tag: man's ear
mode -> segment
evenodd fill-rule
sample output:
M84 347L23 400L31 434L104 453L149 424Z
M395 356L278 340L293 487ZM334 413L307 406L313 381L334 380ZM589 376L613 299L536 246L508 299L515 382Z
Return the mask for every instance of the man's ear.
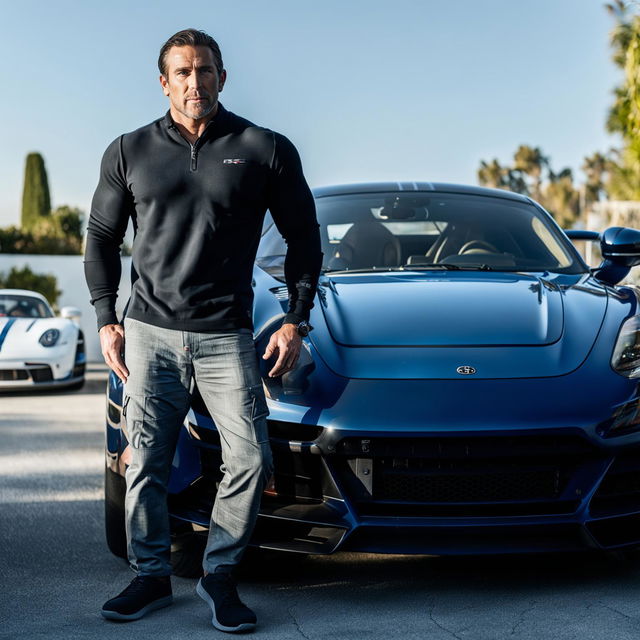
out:
M227 73L225 69L223 69L219 77L219 91L222 91L223 88L227 78Z
M159 77L159 79L163 92L165 96L169 96L169 93L168 82L162 73Z

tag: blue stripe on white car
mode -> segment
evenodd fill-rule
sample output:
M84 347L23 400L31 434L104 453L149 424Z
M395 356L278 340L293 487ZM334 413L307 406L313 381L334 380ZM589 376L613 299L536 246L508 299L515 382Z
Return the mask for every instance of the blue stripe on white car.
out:
M0 351L2 348L2 346L11 327L15 322L16 318L12 318L11 320L10 318L0 332Z

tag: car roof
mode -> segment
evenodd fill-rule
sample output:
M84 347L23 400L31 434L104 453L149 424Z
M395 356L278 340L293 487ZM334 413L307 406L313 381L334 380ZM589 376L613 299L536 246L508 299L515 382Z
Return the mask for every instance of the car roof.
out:
M39 293L30 290L18 289L0 289L0 295L19 295L35 297L47 304L47 306L50 306L45 296Z
M523 202L531 202L530 198L524 195L500 189L450 183L430 182L402 182L383 182L359 183L340 185L332 185L317 187L312 190L315 197L319 198L329 196L355 194L359 193L400 192L432 192L469 194L496 197Z

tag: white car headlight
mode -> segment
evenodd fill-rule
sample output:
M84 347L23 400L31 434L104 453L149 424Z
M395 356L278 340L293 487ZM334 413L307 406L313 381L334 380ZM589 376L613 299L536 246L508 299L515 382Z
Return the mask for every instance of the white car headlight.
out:
M640 378L640 316L636 315L629 318L625 321L620 329L611 360L611 366L618 374L633 379Z
M51 347L55 345L59 339L60 335L60 330L53 328L45 331L39 339L39 343L43 346L47 347Z

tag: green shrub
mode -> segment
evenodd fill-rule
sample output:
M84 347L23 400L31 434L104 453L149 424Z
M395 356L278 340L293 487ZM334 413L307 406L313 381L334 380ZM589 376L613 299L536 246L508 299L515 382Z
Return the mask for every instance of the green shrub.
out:
M50 215L39 218L30 229L20 228L13 226L0 228L0 253L23 254L77 255L82 253L82 232L84 215L81 210L64 205L53 211Z
M53 308L57 310L57 302L62 292L57 288L57 280L55 276L51 274L43 274L35 273L27 266L21 269L14 267L6 274L0 271L0 288L25 289L37 292L45 296Z

